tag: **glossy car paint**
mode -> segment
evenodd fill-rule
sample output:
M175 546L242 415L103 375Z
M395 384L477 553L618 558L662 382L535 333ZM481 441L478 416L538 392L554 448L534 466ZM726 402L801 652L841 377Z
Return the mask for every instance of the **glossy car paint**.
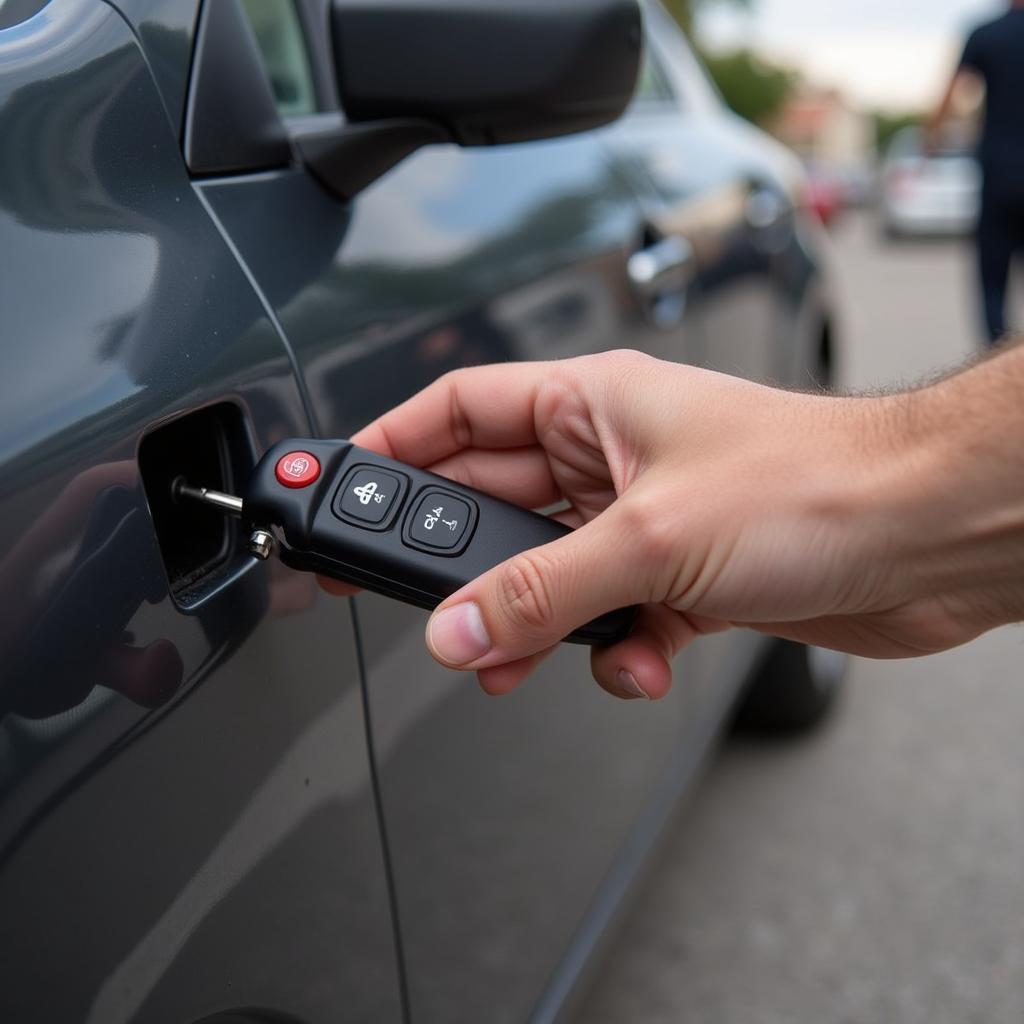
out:
M618 182L599 139L587 137L483 152L441 148L416 154L348 207L336 203L300 171L204 186L204 194L273 303L307 381L319 427L326 436L345 436L449 369L472 363L565 356L628 344L646 347L647 338L683 357L685 339L650 336L624 276L624 262L641 235L638 207ZM592 688L584 650L560 650L528 686L501 703L484 698L469 678L440 669L423 647L424 613L368 594L357 600L369 682L371 720L393 863L414 1020L525 1020L647 797L666 770L683 721L684 689L663 705L618 707Z
M21 405L3 401L3 522L13 536L52 507L78 509L79 502L53 497L90 467L127 462L127 482L114 503L87 490L84 536L59 532L10 576L17 592L59 594L51 579L90 557L128 593L111 592L87 572L57 622L115 618L117 642L179 652L182 681L158 709L141 710L112 689L118 655L85 643L89 671L47 665L29 690L59 691L64 678L108 681L91 691L101 710L43 716L48 746L26 758L26 715L9 711L0 727L15 738L0 820L12 836L0 878L0 948L25 950L0 967L0 998L26 1019L191 1021L229 1007L257 1007L301 1021L397 1020L401 1009L389 910L396 910L412 1021L547 1021L562 1011L598 939L680 791L689 781L761 647L757 636L733 633L681 656L675 693L659 706L613 702L591 684L583 650L561 649L526 687L499 702L486 699L467 678L441 670L422 649L423 613L367 594L354 602L365 663L372 745L397 899L390 909L373 801L349 603L320 598L305 579L247 561L190 616L171 604L132 462L140 434L170 415L222 397L243 403L258 451L285 433L343 437L450 368L486 361L559 357L623 346L757 376L799 378L815 360L825 309L809 249L792 206L768 232L749 221L749 196L765 186L793 199L778 150L713 107L697 125L691 103L632 113L620 126L586 136L494 150L424 149L347 205L333 199L299 167L188 184L178 154L195 0L117 0L152 68L148 76L125 26L111 11L107 38L75 51L81 78L125 60L95 87L117 110L81 123L80 158L49 186L50 226L24 228L23 201L0 225L4 250L29 254L2 307L20 310L4 382L18 381ZM692 235L699 262L682 324L656 329L626 275L628 257L662 230ZM43 36L21 81L0 70L5 98L37 83L52 117L103 105L66 89ZM302 2L322 102L330 106L322 0ZM53 307L51 265L74 292L64 328ZM87 199L99 194L130 228L97 226ZM61 162L30 148L15 166L26 179ZM52 0L66 28L82 17L84 2ZM68 984L38 997L54 964L69 965ZM128 287L144 265L136 238L154 247L146 287ZM669 132L662 158L644 151L643 135ZM56 366L48 351L66 331L71 356ZM47 247L35 257L22 234Z
M271 303L299 362L321 431L343 437L450 369L472 363L564 357L626 346L671 359L726 363L750 376L773 376L782 357L774 331L785 293L773 250L746 220L746 200L774 170L765 141L730 123L718 107L695 124L676 108L659 112L656 126L684 169L678 196L656 202L637 180L636 161L650 180L655 162L639 145L640 114L609 132L487 152L436 146L416 154L348 205L333 200L301 169L208 183L201 191ZM550 1012L593 929L588 914L601 915L606 878L619 885L618 859L629 856L643 812L675 781L678 752L700 749L760 648L757 637L742 637L681 655L677 672L687 682L660 706L613 704L592 688L583 651L559 650L519 692L497 703L482 696L469 679L441 670L423 651L424 614L369 594L357 599L385 821L391 849L412 1013L415 1021L517 1021ZM652 227L673 230L663 214L675 202L698 212L698 220L674 226L698 239L699 272L687 321L669 330L653 329L626 276L626 262Z
M187 179L173 128L131 30L115 9L94 0L53 0L38 16L0 34L0 201L2 344L0 348L0 665L0 951L0 1020L23 1022L193 1021L233 1007L288 1011L303 1020L382 1020L400 1019L398 976L366 742L355 642L347 609L320 596L312 583L241 555L190 615L171 602L134 460L141 434L170 416L225 396L246 411L255 450L310 429L286 349Z
M184 112L195 27L201 0L105 0L121 13L136 34L145 58L172 125L180 125Z

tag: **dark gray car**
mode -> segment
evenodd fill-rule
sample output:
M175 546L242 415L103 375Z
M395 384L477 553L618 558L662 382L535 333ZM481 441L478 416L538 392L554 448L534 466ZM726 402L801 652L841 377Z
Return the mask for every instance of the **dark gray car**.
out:
M169 491L175 476L237 489L263 451L282 437L344 437L451 368L488 361L566 357L621 346L801 387L827 380L833 358L830 301L815 257L820 233L800 203L800 171L785 150L727 112L668 16L646 4L641 84L626 114L609 127L608 83L629 70L631 0L8 0L0 10L0 1021L14 1022L517 1022L561 1015L658 831L751 678L745 717L776 727L809 726L828 706L837 667L816 653L740 631L704 640L679 658L674 693L658 705L612 701L590 681L585 651L566 646L514 695L494 701L425 654L423 612L373 595L331 600L306 576L250 557L240 529L213 512L174 506Z

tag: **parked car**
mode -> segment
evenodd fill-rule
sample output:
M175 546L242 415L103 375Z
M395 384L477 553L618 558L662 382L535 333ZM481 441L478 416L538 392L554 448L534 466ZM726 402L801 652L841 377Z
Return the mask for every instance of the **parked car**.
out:
M0 7L0 332L0 950L0 1020L25 1024L548 1021L564 1012L660 829L745 692L744 718L765 727L810 727L830 706L843 660L743 630L705 639L679 657L675 692L661 704L615 702L591 683L585 651L565 645L517 693L495 701L426 655L423 611L369 594L333 600L307 576L251 557L239 526L214 511L171 500L176 477L236 492L261 453L282 437L344 437L451 368L487 361L564 357L621 346L804 388L827 382L834 363L834 322L816 220L800 205L801 169L788 152L726 111L676 27L657 4L645 3L642 37L634 0L419 0L34 0ZM642 83L624 116L607 126L629 97L643 40Z
M882 167L882 214L884 230L889 237L954 235L964 235L973 231L979 213L981 180L980 170L968 146L961 140L951 139L934 152L927 152L920 128L908 127L898 132L890 144Z

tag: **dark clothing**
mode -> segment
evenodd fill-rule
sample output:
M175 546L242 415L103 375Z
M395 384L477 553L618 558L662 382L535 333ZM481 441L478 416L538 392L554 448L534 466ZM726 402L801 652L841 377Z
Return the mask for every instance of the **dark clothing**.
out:
M983 305L987 331L991 341L998 341L1006 332L1005 311L1011 262L1015 253L1024 250L1024 8L1013 8L1002 16L975 29L967 40L960 66L982 76L986 86L985 119L978 151L984 182L977 240Z
M1024 250L1024 201L1008 199L998 194L990 194L986 186L983 193L977 236L979 267L984 317L989 339L993 343L999 341L1006 333L1006 306L1011 264L1014 254Z
M982 77L986 85L985 119L978 155L992 197L1024 199L1024 8L1013 8L1001 17L975 29L968 39L961 60L961 67L972 70Z

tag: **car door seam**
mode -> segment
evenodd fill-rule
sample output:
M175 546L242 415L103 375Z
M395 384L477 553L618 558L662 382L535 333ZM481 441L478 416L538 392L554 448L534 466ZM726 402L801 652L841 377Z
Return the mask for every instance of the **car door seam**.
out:
M384 812L383 797L373 736L368 679L356 598L348 598L347 602L349 606L354 638L356 660L361 684L364 726L372 790L377 813L378 830L394 940L395 956L399 982L399 994L403 1022L411 1023L411 1010L400 913L396 885Z
M321 438L322 434L301 367L275 310L230 235L227 231L201 188L193 184L193 190L225 243L231 252L258 299L266 316L273 326L286 353L313 438Z

